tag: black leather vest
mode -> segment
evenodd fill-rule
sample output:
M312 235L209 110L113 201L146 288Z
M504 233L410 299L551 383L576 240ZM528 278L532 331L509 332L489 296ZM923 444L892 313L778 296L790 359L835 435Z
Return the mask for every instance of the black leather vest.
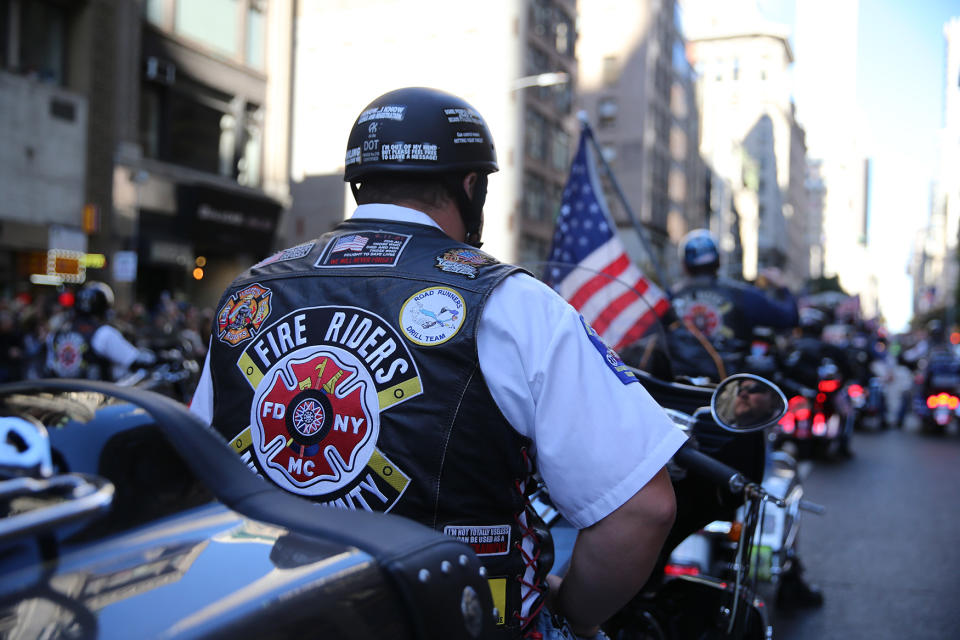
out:
M92 338L98 327L88 322L71 320L47 338L47 354L46 365L47 375L59 378L76 378L98 380L110 380L109 361L97 354L92 347Z
M723 359L728 375L739 370L749 341L751 325L743 315L740 290L734 283L710 276L697 276L687 279L675 293L672 300L678 316L698 329L710 342ZM703 370L695 373L716 378L716 366L701 356L698 360L703 362Z
M254 471L293 493L336 507L391 512L409 517L471 544L485 564L506 635L518 636L520 622L513 614L521 610L521 579L538 583L518 547L526 538L540 546L526 524L527 501L521 490L533 470L525 455L529 442L508 424L491 397L478 362L476 334L482 309L493 287L519 268L504 264L432 227L379 220L350 220L311 243L287 249L251 268L230 285L217 306L210 357L215 400L213 424ZM527 597L537 605L538 593Z

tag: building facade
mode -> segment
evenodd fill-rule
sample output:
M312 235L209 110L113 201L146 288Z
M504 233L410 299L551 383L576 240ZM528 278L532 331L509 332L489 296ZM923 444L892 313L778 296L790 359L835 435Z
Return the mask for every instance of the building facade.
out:
M688 34L693 59L699 75L702 119L701 152L717 173L728 181L739 220L743 257L743 277L753 279L763 267L779 267L792 287L800 288L809 276L810 246L806 243L809 220L806 186L806 149L804 129L796 119L792 102L789 69L794 61L787 28L763 20L749 3L738 3L733 7L689 0L684 4L690 16Z
M409 3L396 0L299 0L297 14L292 163L292 210L282 234L289 243L307 240L328 230L353 210L353 199L342 179L347 135L362 107L386 91L406 86L433 87L460 96L473 105L486 119L495 140L500 172L491 176L485 208L484 249L502 260L527 262L546 258L574 143L573 91L576 83L575 54L577 43L575 0L491 0L466 21L443 0L428 0L418 3L416 16L411 14Z
M23 195L0 206L0 220L30 227L15 251L36 253L66 250L102 257L83 276L113 283L121 305L137 299L150 304L164 295L212 305L229 278L271 250L279 217L288 200L287 159L292 0L210 0L201 3L184 0L86 0L82 2L6 0L0 4L5 56L1 80L15 91L2 93L16 117L0 123L18 142L21 152L2 157L2 186ZM37 274L36 260L19 258L14 274L18 282ZM68 274L53 273L51 280L73 281Z
M676 248L687 230L707 226L709 209L708 171L699 154L700 116L697 106L695 76L687 57L679 5L672 0L625 3L608 0L580 3L581 38L578 53L578 104L588 118L604 154L636 219L631 220L622 202L610 193L607 199L629 254L649 276L656 277L655 260L662 266L670 285L681 275ZM639 233L645 233L653 255L648 255Z

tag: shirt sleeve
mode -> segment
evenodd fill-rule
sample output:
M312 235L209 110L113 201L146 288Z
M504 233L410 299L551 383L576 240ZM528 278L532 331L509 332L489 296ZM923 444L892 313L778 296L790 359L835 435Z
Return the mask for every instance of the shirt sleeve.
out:
M139 349L127 341L119 330L109 325L103 325L96 330L91 339L91 346L95 352L121 368L129 368L136 360L140 353Z
M483 311L478 330L478 347L481 369L498 408L519 433L531 438L538 469L557 508L571 524L580 529L591 525L613 512L649 482L687 438L637 381L625 382L589 337L577 311L544 284L526 274L511 275L492 292Z

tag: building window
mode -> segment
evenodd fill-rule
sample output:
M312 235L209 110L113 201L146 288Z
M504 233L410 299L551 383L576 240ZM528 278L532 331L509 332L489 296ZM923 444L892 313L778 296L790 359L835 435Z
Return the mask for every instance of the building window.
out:
M606 97L599 100L597 107L598 123L601 128L611 127L615 125L618 112L618 105L615 97Z
M202 2L179 0L176 4L174 29L177 33L208 46L233 58L237 57L239 53L238 6L239 0L206 0Z
M603 58L602 77L604 86L609 87L615 86L619 80L620 71L618 58L615 56L607 56Z
M570 155L569 146L569 134L562 130L554 130L552 138L552 162L553 168L559 171L564 171L567 167Z
M245 61L249 67L262 71L265 67L265 52L264 48L265 32L265 3L261 0L251 0L247 13L246 32L246 42Z
M66 8L40 1L20 3L19 60L17 66L20 72L35 77L39 80L60 85L65 85L66 17Z
M147 21L159 27L165 26L165 0L145 0L144 15Z

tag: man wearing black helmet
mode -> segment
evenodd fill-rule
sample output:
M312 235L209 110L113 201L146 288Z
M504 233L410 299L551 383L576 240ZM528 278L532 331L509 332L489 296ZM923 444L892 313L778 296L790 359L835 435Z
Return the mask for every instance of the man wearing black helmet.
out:
M254 266L229 287L219 303L210 353L191 408L221 432L252 468L285 489L325 504L405 515L471 544L485 565L504 637L554 637L553 617L541 612L546 603L584 637L598 635L598 625L634 595L648 575L675 514L674 496L664 465L685 439L631 375L623 371L570 305L534 278L479 251L488 174L498 169L492 137L482 117L461 98L430 89L409 87L376 98L358 117L348 139L345 174L359 206L351 218L317 240L283 251ZM548 537L527 500L535 470L542 475L559 509L581 532L566 578L545 576L550 567Z
M46 349L46 375L52 377L103 380L116 380L125 373L135 364L149 365L155 361L155 356L149 350L142 350L128 342L121 332L107 322L107 317L114 304L114 295L109 286L101 282L88 282L76 294L72 314L62 326L48 335Z
M739 371L755 327L762 326L774 329L785 329L798 326L798 311L795 299L783 284L779 271L770 268L761 274L776 287L775 298L766 295L762 290L748 284L718 277L719 251L710 233L704 229L696 229L687 234L680 245L680 256L687 276L673 290L672 301L678 315L691 330L699 332L708 340L720 355L726 375ZM715 379L721 377L716 364L703 352L693 363L677 363L685 374L706 376Z

